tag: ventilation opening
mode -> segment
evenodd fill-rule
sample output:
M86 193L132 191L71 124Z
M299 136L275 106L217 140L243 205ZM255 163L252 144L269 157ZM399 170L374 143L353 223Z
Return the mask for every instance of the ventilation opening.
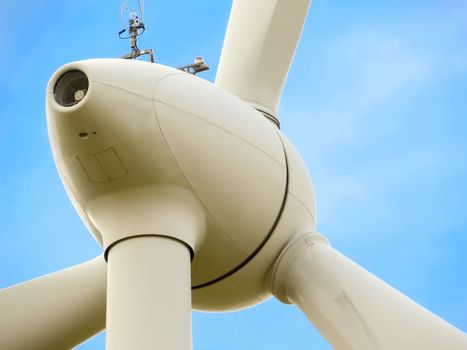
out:
M54 97L56 102L60 105L65 107L69 107L77 104L82 101L86 94L88 90L89 86L89 82L87 76L82 72L77 70L73 70L65 73L58 79L55 85L54 90Z

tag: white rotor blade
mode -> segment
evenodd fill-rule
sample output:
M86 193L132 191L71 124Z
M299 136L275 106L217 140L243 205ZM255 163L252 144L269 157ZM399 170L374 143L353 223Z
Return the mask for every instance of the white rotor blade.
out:
M332 248L322 236L315 234L304 236L288 246L280 256L273 273L274 294L283 302L296 304L306 315L336 350L346 349L365 350L369 349L434 350L444 349L457 350L467 349L467 335L402 294Z
M225 38L216 78L216 85L228 90L250 103L258 109L276 117L277 109L285 82L305 20L310 0L234 0Z
M102 256L88 262L13 286L0 291L0 349L69 349L79 344L105 328L106 274L106 263Z

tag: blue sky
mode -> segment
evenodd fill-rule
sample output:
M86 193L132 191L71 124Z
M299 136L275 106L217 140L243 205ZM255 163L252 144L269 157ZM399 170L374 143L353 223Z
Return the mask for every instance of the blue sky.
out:
M313 178L318 200L318 229L327 235L335 247L360 264L465 332L467 327L467 3L461 0L389 1L344 1L316 0L312 6L285 90L280 108L283 130L300 150ZM127 42L118 39L120 2L91 0L53 1L3 0L3 29L0 33L0 68L0 160L1 164L0 211L0 288L94 258L101 250L74 211L59 180L48 144L45 116L45 90L48 79L57 68L70 61L98 57L117 57L127 52ZM203 55L212 69L200 77L213 81L221 48L231 2L226 0L172 1L147 0L145 19L148 30L140 41L140 48L153 47L159 63L178 67L191 62L194 56ZM252 309L230 314L193 314L194 349L331 349L296 308L271 300ZM100 335L82 345L79 349L104 349L104 336Z

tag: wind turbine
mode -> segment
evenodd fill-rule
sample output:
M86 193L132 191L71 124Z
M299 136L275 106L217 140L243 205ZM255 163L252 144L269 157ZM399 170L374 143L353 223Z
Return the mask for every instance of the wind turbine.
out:
M306 1L291 3L258 1L253 9L246 1L235 1L215 86L170 68L137 61L99 60L76 62L62 67L51 79L48 90L49 125L52 145L61 175L70 196L82 218L105 249L108 262L107 314L108 348L190 348L190 293L195 307L204 310L232 310L253 305L273 294L282 301L296 303L336 348L465 348L465 335L408 300L347 260L330 247L326 239L315 232L313 192L306 171L297 153L277 127L277 105L308 5ZM0 296L3 310L8 310L2 330L2 347L49 348L73 346L103 327L104 319L106 265L101 257L88 263L5 290ZM193 278L190 283L190 257Z

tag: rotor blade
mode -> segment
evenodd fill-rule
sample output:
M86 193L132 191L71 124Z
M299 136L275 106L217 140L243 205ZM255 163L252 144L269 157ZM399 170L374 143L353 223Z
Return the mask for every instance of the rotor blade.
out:
M283 302L296 304L336 350L349 349L363 350L370 349L419 349L430 350L445 349L456 350L467 349L467 335L402 294L332 248L321 235L311 234L300 238L288 246L280 256L273 272L273 284L274 294Z
M106 276L106 263L102 256L88 262L13 286L0 291L0 349L69 349L79 344L105 328Z
M305 20L310 0L234 0L231 12L215 82L219 86L230 91L251 104L256 108L277 118L276 114L281 95L292 60Z

